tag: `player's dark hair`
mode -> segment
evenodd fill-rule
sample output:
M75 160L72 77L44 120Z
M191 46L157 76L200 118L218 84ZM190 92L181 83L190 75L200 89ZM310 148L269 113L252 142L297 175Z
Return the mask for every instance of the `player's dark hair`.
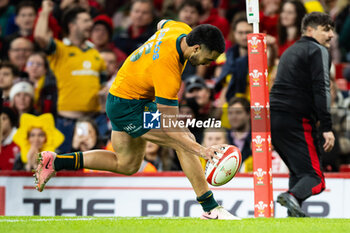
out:
M320 12L312 12L312 13L305 15L302 21L302 31L303 35L306 31L307 29L307 27L311 27L315 29L318 27L316 26L322 26L326 27L326 31L330 30L330 29L334 28L334 23L332 19L328 14Z
M242 105L244 109L247 114L250 114L250 105L249 101L245 98L239 97L233 97L229 100L228 104L228 107L230 107L237 103L241 104Z
M77 15L81 13L88 13L87 10L81 7L72 7L74 8L70 8L65 11L62 18L62 25L63 33L66 35L70 34L69 33L69 24L75 22L76 18L77 20Z
M203 25L196 26L186 37L186 41L189 46L200 45L204 45L208 50L212 51L216 51L219 53L223 53L225 50L225 40L221 31L216 27L212 25L206 24L201 24Z
M299 0L287 0L282 3L280 10L280 12L282 12L283 6L287 3L294 5L296 13L295 24L294 24L297 28L297 34L295 39L296 39L300 38L301 34L301 24L302 20L306 13L306 10L303 3ZM281 22L279 18L278 27L278 40L280 45L282 45L286 43L288 35L287 34L287 29L285 26L281 25Z
M17 67L15 65L8 61L2 61L4 62L0 62L0 69L5 68L9 68L11 71L14 77L19 77L20 72L19 71Z
M16 6L16 10L15 12L17 17L19 13L23 8L32 7L35 13L36 14L37 14L36 9L36 7L33 1L22 1Z
M188 1L184 1L180 6L178 12L180 12L183 8L187 6L195 8L199 15L202 15L204 12L203 8L200 2L196 0L186 0Z

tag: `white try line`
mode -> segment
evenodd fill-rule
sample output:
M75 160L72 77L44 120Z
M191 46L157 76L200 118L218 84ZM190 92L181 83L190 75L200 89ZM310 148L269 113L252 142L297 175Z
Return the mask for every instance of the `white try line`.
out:
M45 218L25 219L1 219L0 217L0 223L3 222L46 222L53 221L57 222L64 221L87 221L106 220L115 220L113 221L122 220L129 220L133 219L133 220L137 219L144 220L151 220L168 219L172 219L176 220L181 219L191 219L188 217L92 217L88 218Z

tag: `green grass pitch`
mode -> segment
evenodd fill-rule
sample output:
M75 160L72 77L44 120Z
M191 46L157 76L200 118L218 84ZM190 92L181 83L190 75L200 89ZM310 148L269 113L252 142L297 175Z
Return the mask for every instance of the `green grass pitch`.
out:
M350 232L350 219L331 219L309 218L264 219L262 218L255 219L251 218L238 221L212 220L201 220L197 218L141 218L103 217L0 217L0 232L7 233L34 233L38 232L43 233L118 233L122 232L131 233L149 233L162 232L171 233L175 232L186 233L206 232L221 233L225 232L244 233L273 233L277 232L286 233L299 233L303 232L310 233L331 232L329 233Z

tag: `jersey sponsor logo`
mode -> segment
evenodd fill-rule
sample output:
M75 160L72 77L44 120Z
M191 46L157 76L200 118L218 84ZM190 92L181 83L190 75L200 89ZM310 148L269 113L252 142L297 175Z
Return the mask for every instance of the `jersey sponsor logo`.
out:
M84 61L83 64L83 68L87 69L91 69L91 65L92 66L90 61Z
M144 112L143 117L143 128L146 129L159 129L161 127L161 123L160 118L161 114L158 109L156 112Z
M91 61L86 60L82 62L83 69L81 70L73 70L71 73L72 76L94 76L99 77L99 72L96 71L91 69L92 65Z

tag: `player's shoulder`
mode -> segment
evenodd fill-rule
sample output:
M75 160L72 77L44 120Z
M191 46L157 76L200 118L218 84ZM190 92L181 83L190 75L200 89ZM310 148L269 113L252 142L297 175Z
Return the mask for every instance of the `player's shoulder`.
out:
M185 23L173 20L169 20L163 19L165 20L161 20L158 25L159 25L159 29L170 28L179 28L183 29L187 31L191 31L192 30L190 26Z

